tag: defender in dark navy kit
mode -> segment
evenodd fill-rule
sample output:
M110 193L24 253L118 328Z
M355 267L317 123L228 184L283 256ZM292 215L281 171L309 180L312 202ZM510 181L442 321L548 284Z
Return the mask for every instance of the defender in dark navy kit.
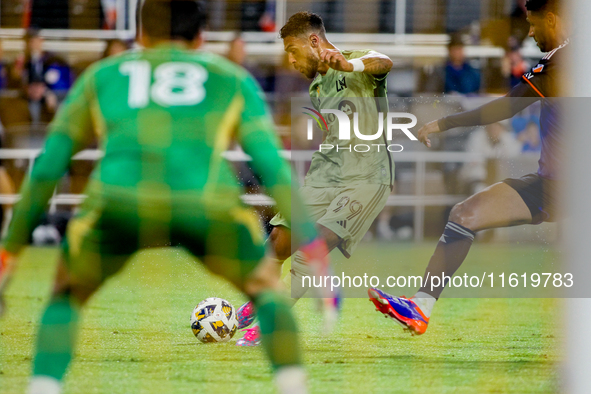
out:
M535 39L539 48L547 54L527 73L523 75L521 82L503 97L474 110L446 117L427 124L418 131L418 139L428 147L432 146L428 136L457 127L484 125L510 118L537 101L541 101L540 129L542 146L538 172L515 179L507 179L493 185L458 204L452 209L447 225L426 270L422 288L412 298L395 297L375 288L369 290L369 297L379 311L392 318L414 334L423 334L427 328L432 308L449 281L431 289L428 283L428 276L452 276L467 256L476 232L487 229L539 223L553 220L555 215L555 197L557 177L560 171L559 166L563 155L561 143L562 131L559 101L555 98L560 96L560 71L569 45L567 23L559 7L559 0L528 0L526 4L528 21L530 25L529 36Z

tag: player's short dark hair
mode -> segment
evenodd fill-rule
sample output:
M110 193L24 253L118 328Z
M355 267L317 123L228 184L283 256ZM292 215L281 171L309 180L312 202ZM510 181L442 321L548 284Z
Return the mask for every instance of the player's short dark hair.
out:
M525 5L527 10L531 12L551 12L555 14L559 14L559 0L528 0Z
M150 37L167 40L168 39L181 39L190 41L194 40L205 26L207 18L205 5L203 2L194 0L145 0L141 10L141 24L145 33Z
M285 25L280 29L280 36L283 40L287 37L291 37L304 36L310 33L315 33L322 37L325 37L326 30L321 16L317 14L305 11L301 11L291 16Z

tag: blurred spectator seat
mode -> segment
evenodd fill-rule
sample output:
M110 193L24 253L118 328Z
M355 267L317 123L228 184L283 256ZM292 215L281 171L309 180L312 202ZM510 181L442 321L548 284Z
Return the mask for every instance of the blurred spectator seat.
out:
M379 33L395 33L396 29L396 0L379 0ZM415 1L406 1L405 29L405 33L412 33L413 29L413 22Z
M19 124L17 123L4 127L4 143L2 147L14 149L38 149L42 147L46 136L47 124L41 123L34 124L24 122ZM28 160L22 159L14 160L2 160L5 167L17 188L20 188L21 184L28 171L29 165ZM26 103L18 102L13 103L20 104L16 109L22 114L27 110Z
M0 121L4 127L5 141L5 147L16 149L41 149L45 140L48 123L52 120L57 108L57 99L44 83L32 82L26 89L19 92L13 97L7 96L0 97ZM86 161L75 161L71 167L64 191L76 194L82 193L88 178L94 166L94 162ZM23 160L6 161L6 167L15 183L20 186L28 168L28 161Z
M241 4L241 31L260 31L259 22L265 11L266 5L266 0L252 0L250 1L243 1Z
M2 0L0 3L0 22L2 28L19 28L23 26L23 16L25 9L25 2L22 0Z
M44 124L48 123L52 120L56 110L55 104L50 97L49 101L44 95L47 93L41 86L34 86L24 91L16 92L12 95L4 95L0 97L0 121L5 128L33 123L39 123Z
M282 64L275 69L275 100L274 113L277 124L286 125L291 124L291 101L292 97L305 97L309 95L308 93L310 81L294 68L289 62L287 54L284 54Z
M29 89L15 92L14 96L6 95L0 96L0 121L4 128L4 147L15 149L37 149L42 147L46 134L47 123L51 121L55 112L55 98L47 100L44 96L47 92L45 87L32 84ZM28 162L24 160L7 160L5 166L18 187L27 171Z
M69 0L30 0L30 25L37 28L56 29L68 29L69 25L68 21L69 17Z
M9 86L10 79L11 75L11 70L9 64L5 61L4 56L3 43L4 42L0 41L0 90L5 89Z
M478 22L481 18L481 6L483 2L480 0L447 0L446 21L446 28L447 32L455 32L463 29L475 22Z
M101 4L101 0L32 0L30 12L30 26L35 28L44 29L102 29L105 20L104 13Z
M312 7L312 11L320 14L323 18L327 32L345 32L345 0L324 0L326 1L313 2Z

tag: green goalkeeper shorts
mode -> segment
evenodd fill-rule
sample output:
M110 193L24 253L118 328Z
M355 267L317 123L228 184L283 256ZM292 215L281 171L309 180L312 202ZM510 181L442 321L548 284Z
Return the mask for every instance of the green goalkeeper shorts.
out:
M144 198L141 202L134 198L109 196L87 198L79 213L68 224L63 250L72 284L92 288L98 287L105 279L119 271L132 254L141 249L172 246L185 248L204 263L210 271L226 278L239 287L265 256L264 236L257 214L253 209L236 203L229 208L217 209L202 206L189 196L181 196Z

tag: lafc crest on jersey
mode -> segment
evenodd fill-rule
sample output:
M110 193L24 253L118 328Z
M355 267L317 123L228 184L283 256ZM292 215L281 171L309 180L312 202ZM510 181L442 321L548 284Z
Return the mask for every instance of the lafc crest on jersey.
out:
M346 79L346 77L341 74L340 74L337 79L336 84L336 88L337 92L339 92L347 88Z
M532 79L535 75L541 73L544 69L545 65L543 64L539 64L533 68L532 69L531 71L523 75L529 80Z

